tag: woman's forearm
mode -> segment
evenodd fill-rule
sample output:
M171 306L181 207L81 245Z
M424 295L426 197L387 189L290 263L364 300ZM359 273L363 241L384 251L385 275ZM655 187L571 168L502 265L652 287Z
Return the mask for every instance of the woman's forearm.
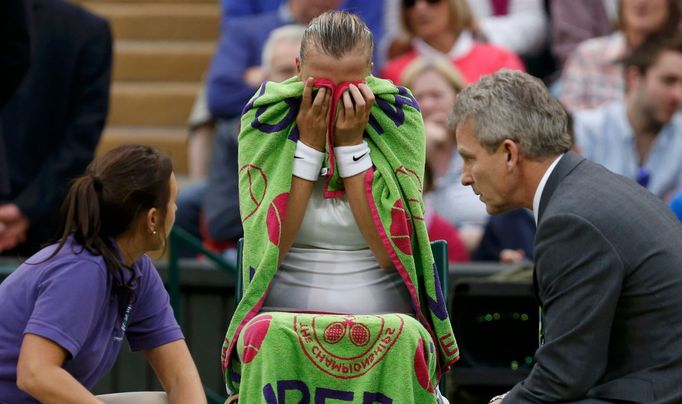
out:
M171 404L202 403L206 403L205 394L196 367L192 366L182 370L175 375L175 382L168 389L167 393Z
M157 375L161 384L169 397L170 403L175 404L206 404L206 398L198 372L190 354L189 350L184 340L177 340L146 351L145 356Z
M278 265L281 264L282 260L286 255L293 244L296 235L300 228L313 188L314 182L293 176L292 183L286 210L282 224L279 246L280 251Z
M18 387L42 403L48 404L53 403L57 404L102 403L70 374L61 367L51 366L40 366L39 368L30 370L25 368L18 371L17 378L17 383Z

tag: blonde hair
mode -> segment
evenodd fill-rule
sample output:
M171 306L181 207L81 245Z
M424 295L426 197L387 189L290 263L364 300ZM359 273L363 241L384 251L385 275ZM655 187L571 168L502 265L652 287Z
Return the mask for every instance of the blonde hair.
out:
M401 76L400 83L411 89L415 80L422 74L432 70L440 74L452 87L457 94L466 86L466 81L463 77L458 69L448 60L441 58L429 58L419 57L407 65Z
M371 62L373 47L373 35L365 23L357 16L348 12L332 10L328 11L313 19L305 30L301 43L300 58L302 64L308 51L311 46L327 55L338 59L354 50L362 50L366 52L368 59L368 66Z
M453 32L460 32L464 30L468 30L473 27L474 19L470 8L466 0L440 0L449 2L450 21L451 27L450 27ZM404 31L414 37L415 35L409 23L409 19L407 15L405 7L401 5L401 20Z

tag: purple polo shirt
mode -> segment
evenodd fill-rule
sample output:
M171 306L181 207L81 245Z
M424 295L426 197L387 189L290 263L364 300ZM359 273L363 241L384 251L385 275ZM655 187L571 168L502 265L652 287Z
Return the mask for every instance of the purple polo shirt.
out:
M168 296L159 275L148 256L144 256L134 263L133 268L138 277L133 296L119 292L118 283L107 271L102 257L90 254L70 238L57 255L46 262L42 262L55 250L55 245L46 247L29 259L0 284L0 403L33 403L38 402L16 387L16 369L20 346L25 333L35 334L52 340L69 352L63 367L88 389L110 370L119 354L124 334L132 351L151 349L184 337L173 315ZM126 310L130 312L126 327L124 320Z

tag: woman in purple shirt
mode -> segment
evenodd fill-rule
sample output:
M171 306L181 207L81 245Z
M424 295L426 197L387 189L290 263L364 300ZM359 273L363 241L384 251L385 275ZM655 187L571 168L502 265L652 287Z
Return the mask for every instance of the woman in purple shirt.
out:
M165 248L168 234L174 222L177 187L170 160L147 146L121 146L89 164L86 174L73 182L64 205L65 213L64 231L59 242L45 248L26 261L0 285L0 403L91 403L101 402L88 390L113 366L125 336L132 350L142 350L158 376L172 403L206 403L199 376L169 304L169 298L158 274L146 252Z

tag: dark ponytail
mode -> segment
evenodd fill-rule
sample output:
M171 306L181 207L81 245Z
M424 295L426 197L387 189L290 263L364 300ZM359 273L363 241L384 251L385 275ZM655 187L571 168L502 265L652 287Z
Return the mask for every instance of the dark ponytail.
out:
M62 207L63 228L57 247L46 260L55 256L63 247L70 236L89 253L102 256L107 268L116 279L125 279L122 272L127 270L132 273L132 269L123 262L114 242L115 237L131 229L142 215L152 208L156 208L165 217L170 196L169 180L172 173L172 164L169 158L151 147L136 145L125 145L114 149L93 161L86 170L86 174L74 180L71 185ZM165 247L165 229L161 228L159 234Z

